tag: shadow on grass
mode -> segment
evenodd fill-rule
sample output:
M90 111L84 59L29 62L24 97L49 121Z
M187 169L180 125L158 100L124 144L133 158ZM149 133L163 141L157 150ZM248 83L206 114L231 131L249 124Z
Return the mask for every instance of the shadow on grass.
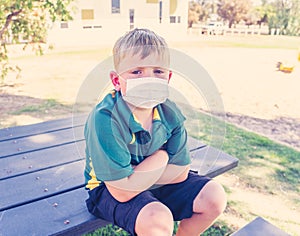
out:
M42 121L60 118L64 118L72 115L73 105L66 105L54 99L44 99L36 98L28 96L21 95L17 95L5 93L0 93L0 108L1 112L0 123L0 128L9 127L19 125L16 121L16 118L19 116L22 120L24 115L33 119L41 120Z
M300 119L289 117L279 117L272 119L266 119L258 118L242 115L226 113L226 121L236 124L244 128L249 129L257 133L262 135L267 136L274 140L278 140L280 142L287 143L293 148L300 150Z
M239 159L239 166L233 170L240 178L248 183L250 187L257 188L262 191L266 191L270 193L275 193L284 189L287 191L300 192L300 152L287 146L275 142L266 137L257 134L240 128L232 124L226 123L226 133L221 151L223 151ZM212 131L215 127L224 125L224 122L217 118L198 111L197 116L190 118L198 121L197 122L202 126L197 128L201 130L201 134L195 132L195 128L188 126L188 133L192 136L210 145L212 137L211 135Z

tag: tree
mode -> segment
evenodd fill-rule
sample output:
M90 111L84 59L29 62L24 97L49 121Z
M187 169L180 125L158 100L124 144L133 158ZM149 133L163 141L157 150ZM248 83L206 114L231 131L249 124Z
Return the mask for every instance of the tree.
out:
M188 22L188 27L192 27L193 22L194 23L203 22L207 20L209 18L211 9L213 6L211 2L207 0L199 0L196 2L193 1L189 2Z
M274 14L270 17L269 22L269 28L276 28L279 30L279 34L286 35L294 35L299 36L300 34L300 17L299 13L300 9L300 4L299 0L277 0L275 1L270 3L274 10Z
M288 25L287 30L287 34L289 35L300 36L300 13L299 15L300 9L300 1L298 0L292 0L292 4L290 13Z
M199 10L200 6L195 2L189 2L188 19L188 27L191 28L194 23L198 23L199 19Z
M0 76L3 81L9 70L19 70L18 67L12 67L9 63L7 44L20 43L21 40L25 44L25 48L28 45L32 45L35 51L39 54L43 54L41 44L46 42L47 31L49 23L57 20L62 21L67 21L72 19L71 12L68 7L73 0L0 0L0 44L1 42L0 51L0 70L1 68Z
M249 12L242 18L247 26L249 27L250 25L254 25L258 23L262 24L260 22L261 19L259 14L256 10L255 8L251 8Z
M249 0L220 0L218 6L218 13L223 19L228 21L229 23L229 28L231 28L233 24L238 23L240 20L245 19L251 7L251 1Z
M267 0L262 0L262 4L259 6L255 7L255 10L259 18L258 22L257 22L261 28L261 24L264 23L268 23L269 19L275 14L273 6L267 3Z
M259 14L262 22L267 22L269 29L269 33L272 33L272 29L276 29L278 34L282 34L300 36L300 0L277 0L270 2L264 0L261 6L257 7L257 11Z

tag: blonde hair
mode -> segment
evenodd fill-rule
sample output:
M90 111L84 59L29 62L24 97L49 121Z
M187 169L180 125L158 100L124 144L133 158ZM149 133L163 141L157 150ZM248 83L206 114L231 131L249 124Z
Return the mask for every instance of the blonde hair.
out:
M129 55L134 56L132 55L140 54L142 60L148 56L153 53L155 53L165 59L166 59L168 64L170 59L169 51L168 46L166 42L163 38L152 31L147 29L139 29L137 28L131 31L126 34L117 40L115 44L113 49L113 53L114 65L117 70L120 62L124 57Z

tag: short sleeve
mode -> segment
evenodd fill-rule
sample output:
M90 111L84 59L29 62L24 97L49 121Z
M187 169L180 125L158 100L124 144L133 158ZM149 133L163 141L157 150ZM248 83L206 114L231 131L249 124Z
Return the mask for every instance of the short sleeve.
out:
M92 114L91 114L86 124L85 130L86 146L86 155L91 159L92 163L92 167L97 179L101 181L109 181L121 179L127 177L133 173L133 169L130 163L131 159L131 156L118 124L117 120L114 120L110 113L103 111L99 112L96 111Z
M177 126L172 132L171 136L168 140L166 144L166 150L168 153L170 158L169 160L169 164L173 164L183 166L183 165L187 165L191 163L191 161L188 147L187 146L187 133L185 128L183 124Z
M159 107L159 111L163 122L166 127L170 133L170 137L164 145L164 149L168 152L169 158L169 164L181 165L181 166L190 164L191 162L189 150L187 146L187 133L184 124L185 118L179 109L174 102L168 100Z

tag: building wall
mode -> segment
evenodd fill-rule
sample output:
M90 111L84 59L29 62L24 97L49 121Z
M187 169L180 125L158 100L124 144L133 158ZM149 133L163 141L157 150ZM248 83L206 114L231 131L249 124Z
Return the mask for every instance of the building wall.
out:
M59 45L77 45L109 43L113 42L124 33L135 27L151 29L165 37L186 33L187 27L188 1L182 0L120 0L120 9L119 13L112 13L112 1L119 1L117 0L75 0L74 5L75 11L73 17L73 21L67 22L57 22L53 24L48 39L49 43ZM133 22L130 22L130 12L134 11L134 15ZM160 3L162 7L160 15ZM171 17L173 23L170 23Z

